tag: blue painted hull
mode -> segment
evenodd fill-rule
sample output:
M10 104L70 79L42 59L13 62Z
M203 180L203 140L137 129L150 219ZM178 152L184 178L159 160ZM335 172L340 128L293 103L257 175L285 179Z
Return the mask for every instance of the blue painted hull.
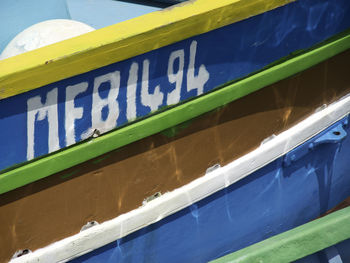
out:
M238 182L162 220L85 255L75 259L71 262L206 262L242 248L305 223L316 218L339 203L350 195L350 135L350 129L347 116L289 153L279 158ZM328 136L341 135L343 140L329 140ZM292 162L288 161L292 152L296 155ZM335 131L337 127L344 130L340 134ZM315 147L309 147L312 142ZM307 151L303 149L312 149Z
M329 251L324 250L313 254L298 260L294 262L297 263L327 263L332 262L328 260L332 258L333 257L327 257L327 251L329 255L335 257L337 256L341 258L340 262L338 257L338 261L338 262L333 259L333 261L338 263L343 263L350 262L350 250L349 252L350 244L350 239L348 239L330 248L330 250L331 248L333 253L329 253Z
M97 124L105 125L106 120L110 121L101 132L105 132L125 125L129 122L150 115L156 110L188 100L209 92L223 84L246 76L294 52L307 49L345 30L350 28L350 2L346 0L301 0L284 6L271 11L198 36L161 48L145 54L67 79L0 101L0 126L7 129L0 129L0 156L7 156L0 159L0 170L8 168L61 149L88 138L99 126L95 124L92 116L95 109ZM142 98L142 74L148 70L146 93L153 95L158 86L159 101L151 107ZM118 102L112 110L104 100L111 94L111 79L114 75L114 93ZM77 113L73 120L66 122L67 102L71 102L70 107L82 112L82 116ZM103 107L93 109L94 97L97 92L96 99L102 103ZM78 94L71 94L72 90L78 90L72 85L80 85ZM183 70L179 71L180 64L183 64ZM46 108L52 106L50 114ZM194 59L191 64L191 54ZM132 71L134 78L130 78Z

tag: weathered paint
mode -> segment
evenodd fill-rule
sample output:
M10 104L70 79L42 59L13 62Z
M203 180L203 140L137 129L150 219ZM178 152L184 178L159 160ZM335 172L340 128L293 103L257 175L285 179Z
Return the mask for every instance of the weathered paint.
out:
M152 13L95 31L91 33L14 57L0 61L0 98L5 98L28 91L59 80L90 71L94 69L127 59L190 37L204 33L273 9L293 1L294 0L223 0L219 1L203 0L198 0L187 2L174 7Z
M267 85L292 75L316 64L331 56L349 48L350 44L350 35L346 36L331 42L307 53L294 58L221 89L163 112L146 119L120 129L116 131L90 141L65 150L4 173L0 175L0 194L39 179L59 171L70 167L145 137L173 126L216 108L248 94ZM53 142L51 145L56 146ZM22 176L25 172L26 176Z
M291 262L336 244L350 238L350 206L326 216L293 229L265 240L216 260L210 261L214 263L272 263Z
M209 92L225 83L242 78L269 65L297 50L307 49L350 26L350 21L340 16L350 12L350 3L338 0L332 8L325 9L322 17L315 20L310 10L328 6L330 1L312 0L305 6L299 1L245 20L141 55L27 92L0 101L0 126L7 128L0 130L0 139L4 141L0 145L0 156L7 156L0 159L0 170L5 169L72 145L96 135L111 131L127 124ZM328 19L334 12L339 15L336 20ZM267 23L267 27L261 28L253 25ZM291 31L290 24L295 25L295 29ZM290 30L281 35L281 30ZM242 90L242 94L251 92Z
M55 250L47 248L48 255L60 248L64 252L68 249L79 257L71 263L121 262L207 262L228 253L233 252L270 237L311 221L325 212L324 208L329 209L335 206L350 195L349 175L350 137L343 137L342 141L334 142L327 141L311 150L302 158L297 160L290 166L284 166L285 156L281 156L272 162L263 164L254 172L231 185L233 179L243 172L231 164L226 167L219 168L182 188L160 197L141 208L118 218L114 222L121 223L112 225L110 221L85 234L73 236L74 246L66 241L64 246L55 246ZM304 134L306 126L310 127L316 125L311 121L319 112L285 132L263 144L260 149L272 144L285 135L288 147L300 134L292 133L293 128L300 127L300 132ZM333 133L336 127L342 126L345 133L349 133L348 115L323 131L300 144L297 148L303 148L325 136L329 133ZM267 150L252 158L251 153L240 159L247 165L247 175L253 167L259 167L256 163L270 154ZM90 245L78 251L88 252L83 256L72 249L91 241ZM152 214L147 222L138 212L147 210ZM335 111L330 110L336 103L322 111L334 116ZM325 228L325 236L331 237L333 228ZM347 101L346 111L349 112L350 100L347 96L341 101ZM33 254L32 263L44 254ZM349 238L349 230L342 234L342 238ZM276 262L291 262L287 259ZM215 186L220 185L219 192ZM201 199L199 193L206 197ZM176 203L178 210L174 209ZM217 180L211 180L215 176Z
M178 134L170 138L160 133L148 137L43 179L3 194L0 203L0 219L3 223L0 227L0 248L0 263L2 257L9 257L20 248L28 248L32 250L45 246L55 241L75 234L89 221L103 222L140 207L144 199L158 192L165 193L191 185L195 181L203 182L203 189L216 189L212 174L204 175L209 167L219 164L223 167L229 165L233 160L246 159L246 169L250 171L265 164L261 159L265 158L270 162L271 156L278 156L311 136L328 124L318 124L306 118L322 105L329 105L350 92L350 75L344 66L350 63L350 49L318 65L289 78L285 79L233 102L225 106L191 120L185 128L182 124L174 128ZM288 132L286 145L280 147L281 152L269 148L262 154L252 157L252 153L265 141L264 147L273 141L264 140L274 134L278 137L282 134ZM236 166L222 179L217 179L226 187L242 174L242 169ZM182 208L189 203L199 199L193 193L185 191L185 198L175 198L174 204ZM342 115L330 110L331 105L318 112L328 123ZM253 190L246 194L246 201L259 207L252 198L261 191ZM348 192L346 184L350 179L339 174L338 179L343 181L337 186ZM318 199L314 196L309 199L313 202L312 208L323 210L326 202L322 199L323 206L317 206ZM141 221L143 226L148 222L153 222L162 217L151 209L151 213L156 219ZM128 233L128 229L135 229L129 223L123 224L122 236ZM289 185L288 177L280 176L284 186ZM350 109L348 102L338 107L345 111ZM244 211L244 201L239 198L233 198L233 203L239 200ZM171 205L163 204L165 211L171 213ZM300 133L292 132L296 125L302 127ZM276 180L273 176L265 180L267 185ZM327 154L320 159L327 159L331 151L327 150ZM315 182L311 181L308 187L315 187ZM316 192L304 190L302 194L307 194ZM313 128L312 133L302 122ZM294 177L314 177L303 174ZM271 205L262 200L263 206ZM69 177L61 178L72 173L76 173ZM139 213L135 218L144 218ZM120 227L114 227L108 234ZM131 221L123 216L126 223ZM346 145L342 145L342 150L346 150ZM350 156L342 153L343 158ZM217 174L222 174L219 167ZM289 193L285 197L290 201L289 197ZM340 200L346 195L342 193ZM338 203L339 199L330 203ZM301 202L301 206L309 203ZM339 194L338 188L334 193ZM331 114L323 112L328 110Z

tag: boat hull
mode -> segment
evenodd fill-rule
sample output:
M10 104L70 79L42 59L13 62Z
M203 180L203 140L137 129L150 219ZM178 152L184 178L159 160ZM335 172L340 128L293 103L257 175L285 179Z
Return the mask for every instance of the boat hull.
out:
M323 144L289 166L286 166L286 156L281 157L238 182L160 221L72 261L75 262L206 262L235 251L310 221L324 213L338 204L350 195L349 159L350 153L350 136L340 143ZM336 126L341 125L346 133L350 132L349 126L343 124L348 122L348 116L299 147L304 147L333 130Z
M7 129L0 129L0 156L7 156L0 159L0 170L7 169L80 142L89 138L121 127L155 113L210 92L227 83L247 76L288 57L293 53L312 48L331 37L342 32L350 27L350 3L344 0L330 1L313 0L313 1L296 1L270 11L194 37L103 67L26 92L0 101L0 126ZM248 89L242 94L247 94L253 91ZM338 15L332 17L333 12ZM6 93L2 97L11 95Z
M2 195L1 219L4 223L0 229L4 240L14 240L3 244L7 249L2 251L12 251L11 255L20 248L38 249L55 241L79 232L83 225L90 221L104 222L136 209L149 197L159 192L163 194L184 187L197 180L204 180L215 168L229 166L254 151L269 143L313 115L318 110L326 121L310 127L301 126L299 133L291 132L292 135L277 153L273 150L258 154L252 163L248 162L243 168L235 169L229 172L235 179L227 180L226 186L246 176L246 178L227 189L242 188L231 195L238 200L238 214L232 210L232 214L237 216L236 227L241 228L239 224L244 223L244 203L252 214L263 212L255 206L260 206L259 202L265 202L262 208L267 209L262 215L262 224L271 219L271 224L288 216L299 224L316 217L348 194L345 180L343 192L336 188L337 200L327 201L326 193L317 194L318 188L317 174L305 175L312 172L312 166L303 171L307 164L299 165L304 157L310 166L312 158L320 158L319 163L312 164L320 171L329 164L324 162L329 156L333 157L339 146L337 142L317 147L307 155L303 149L295 155L301 160L293 165L289 156L285 164L281 158L252 175L248 174L272 161L324 129L348 113L346 104L341 107L344 112L338 115L333 112L323 114L327 109L326 105L337 104L350 91L348 70L346 66L349 60L350 52L347 51L293 77L274 84L211 112L185 123L106 154L28 185ZM120 233L110 237L114 241L140 226L121 225ZM190 211L195 200L187 197L184 204L178 204L176 197L173 205L191 206L178 214ZM288 220L279 227L272 228L271 235L294 225ZM157 221L164 216L174 212L153 212L155 219L149 220L147 224ZM212 182L207 182L203 184L204 192L211 188L216 184ZM282 204L289 198L295 202L291 207ZM267 208L275 197L276 201L270 212ZM261 224L262 231L260 238L269 233ZM321 207L316 205L320 198L326 198ZM222 209L223 214L229 212L222 204L216 209ZM297 190L304 183L306 188L300 194ZM247 231L246 240L252 238L254 233ZM146 220L144 216L135 216L133 220ZM311 212L304 215L293 208ZM340 140L341 149L346 148L345 141ZM220 195L225 200L225 195L228 190L222 190ZM325 156L320 153L321 147L326 147ZM343 150L339 154L346 157L348 153ZM261 164L257 165L257 161L266 158ZM299 198L304 198L306 194L305 205ZM16 229L17 235L13 236L12 229ZM328 182L324 184L333 187L333 183ZM115 226L113 231L119 231L119 226ZM261 192L266 192L260 201ZM290 171L296 167L302 170ZM213 216L217 214L214 207ZM250 227L247 223L245 230ZM326 78L319 78L320 74ZM21 221L16 220L20 216ZM129 240L128 236L123 239Z

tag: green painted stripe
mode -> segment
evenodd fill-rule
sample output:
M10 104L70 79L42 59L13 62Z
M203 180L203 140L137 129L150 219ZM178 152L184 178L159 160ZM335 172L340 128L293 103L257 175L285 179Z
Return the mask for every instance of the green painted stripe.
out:
M271 84L300 72L350 48L350 33L298 56L295 57L234 83L221 88L213 92L200 97L137 122L99 137L63 150L5 172L0 175L0 194L4 193L76 165L151 135L157 133L191 119L216 108L231 102Z
M215 260L211 263L267 263L275 263L291 262L304 257L348 239L350 238L350 207L337 211L326 216L298 227L291 230L275 236L233 253Z

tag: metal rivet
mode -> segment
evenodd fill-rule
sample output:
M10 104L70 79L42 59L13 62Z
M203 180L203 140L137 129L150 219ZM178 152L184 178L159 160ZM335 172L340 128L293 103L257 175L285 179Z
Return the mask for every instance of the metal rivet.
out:
M157 192L151 196L145 198L142 203L144 205L153 200L160 197L162 195L161 192Z
M90 228L99 224L97 221L91 221L89 222L81 228L80 232Z
M220 164L216 164L210 167L206 170L206 174L207 174L214 171L215 170L221 167L221 165Z

